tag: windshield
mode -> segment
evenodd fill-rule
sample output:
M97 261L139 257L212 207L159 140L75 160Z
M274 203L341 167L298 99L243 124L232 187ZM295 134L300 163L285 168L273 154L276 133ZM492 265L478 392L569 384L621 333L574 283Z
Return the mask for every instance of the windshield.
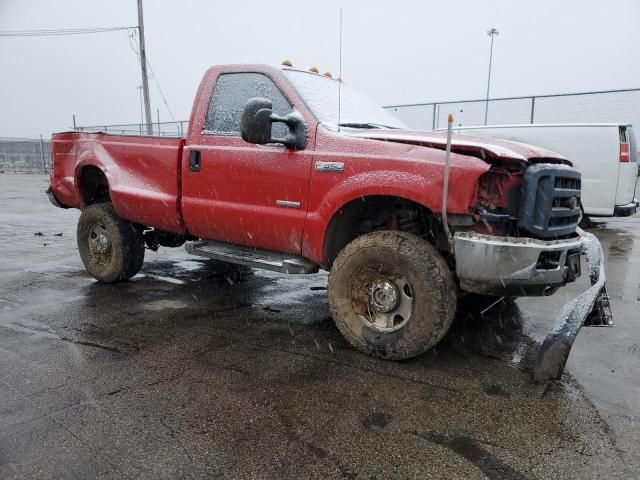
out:
M407 129L405 125L390 113L385 110L362 93L352 88L343 82L340 89L340 115L338 111L339 102L338 97L338 80L310 72L291 70L284 70L285 74L318 120L322 124L328 129L337 130L339 124L344 127L357 128L394 128Z

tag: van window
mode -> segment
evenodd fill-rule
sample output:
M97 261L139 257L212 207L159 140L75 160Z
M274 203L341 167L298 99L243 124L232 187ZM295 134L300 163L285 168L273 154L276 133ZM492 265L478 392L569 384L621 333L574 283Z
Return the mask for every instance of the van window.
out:
M205 134L232 136L240 136L240 128L241 116L245 105L248 100L255 97L267 98L273 102L273 113L284 116L292 112L292 106L286 98L270 78L260 73L230 73L220 75L217 80L212 93L206 117L205 128ZM276 137L285 137L289 128L283 123L274 123L272 127L272 135Z

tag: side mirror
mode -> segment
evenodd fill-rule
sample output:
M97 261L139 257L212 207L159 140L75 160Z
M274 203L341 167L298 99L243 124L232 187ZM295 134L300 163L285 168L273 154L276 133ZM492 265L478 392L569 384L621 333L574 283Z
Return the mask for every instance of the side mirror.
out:
M242 114L240 126L242 139L247 142L263 145L269 143L280 143L291 149L301 150L307 147L307 128L301 115L297 112L293 112L284 117L279 116L273 113L271 100L263 98L251 98L246 103ZM289 127L289 132L285 138L272 138L272 122L279 122L284 123Z

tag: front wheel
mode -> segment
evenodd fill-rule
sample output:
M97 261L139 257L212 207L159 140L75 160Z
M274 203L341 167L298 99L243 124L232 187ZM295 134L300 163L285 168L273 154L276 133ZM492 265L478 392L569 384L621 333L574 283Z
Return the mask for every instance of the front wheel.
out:
M400 360L416 356L428 350L439 342L446 333L454 320L456 308L456 288L451 271L441 254L428 242L413 234L397 231L378 231L358 237L341 251L334 263L329 276L328 289L330 308L337 327L349 343L359 350L385 359Z
M82 212L79 219L77 230L77 241L81 259L88 273L101 282L112 283L129 279L139 272L144 260L144 242L142 229L134 224L119 217L110 203L100 203L88 206Z

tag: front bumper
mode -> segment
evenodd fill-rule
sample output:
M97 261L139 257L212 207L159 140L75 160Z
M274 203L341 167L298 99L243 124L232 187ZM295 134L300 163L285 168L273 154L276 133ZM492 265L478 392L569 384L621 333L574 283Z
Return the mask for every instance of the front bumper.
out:
M634 201L628 204L615 206L614 211L614 216L618 217L622 217L634 215L637 211L639 206L640 206L640 202L635 198Z
M585 238L580 236L571 239L547 241L523 237L504 237L461 232L455 234L454 241L456 261L456 272L460 282L461 289L468 292L500 296L532 296L549 295L565 284L574 280L579 274L579 264L575 262L583 248Z
M606 279L604 267L604 253L598 239L593 235L578 229L580 234L584 241L583 251L588 265L591 287L575 298L564 305L556 319L555 325L544 341L539 352L533 378L538 382L550 379L560 379L574 341L582 326L614 326L606 286Z
M525 238L498 237L457 232L454 238L456 255L456 268L462 289L471 292L506 296L512 293L516 296L551 293L564 284L575 279L574 265L568 260L575 250L585 257L588 267L591 287L564 305L557 317L553 328L547 336L540 349L534 373L535 380L560 379L574 341L582 326L613 326L613 321L605 285L604 254L601 245L595 236L577 228L578 237L574 239L553 241L543 241ZM557 269L539 269L541 255L560 259ZM548 266L548 262L543 262L543 266Z

